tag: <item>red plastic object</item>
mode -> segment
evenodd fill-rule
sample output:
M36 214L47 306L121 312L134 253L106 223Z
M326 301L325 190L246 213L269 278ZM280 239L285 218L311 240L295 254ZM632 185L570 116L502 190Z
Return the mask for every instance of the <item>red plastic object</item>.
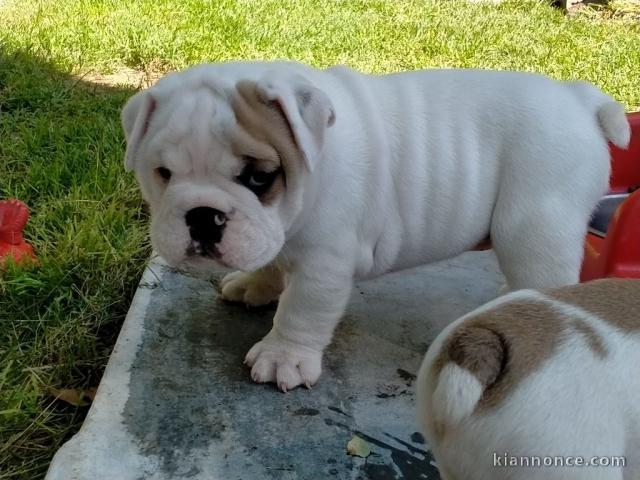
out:
M11 257L17 262L35 258L32 247L24 241L22 234L23 229L28 220L29 214L28 207L22 202L18 200L5 200L0 202L0 265L3 264L6 258Z
M609 277L640 278L640 190L635 190L617 208L608 226L606 235L602 236L592 233L588 233L585 244L585 253L581 275L581 281L586 281L598 278ZM612 164L611 193L629 193L640 186L640 112L636 112L627 115L633 132L628 150L622 150L611 145Z

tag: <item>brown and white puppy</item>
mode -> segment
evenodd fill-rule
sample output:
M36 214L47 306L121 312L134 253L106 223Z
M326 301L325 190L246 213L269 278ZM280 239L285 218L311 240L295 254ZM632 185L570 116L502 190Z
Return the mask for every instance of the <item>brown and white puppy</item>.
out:
M640 473L640 280L609 279L550 290L522 290L496 299L454 322L437 337L427 352L418 377L418 413L444 480L559 479L637 480Z

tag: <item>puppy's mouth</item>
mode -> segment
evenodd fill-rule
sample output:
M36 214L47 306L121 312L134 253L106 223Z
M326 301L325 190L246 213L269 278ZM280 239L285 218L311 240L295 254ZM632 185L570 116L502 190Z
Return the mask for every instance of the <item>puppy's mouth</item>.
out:
M233 267L223 260L222 255L219 251L216 245L203 245L199 242L195 241L186 249L184 263L196 267L204 267L208 264L212 263L227 269L232 268Z
M233 268L233 266L226 262L223 257L218 248L218 245L210 242L204 242L193 240L187 248L185 252L186 262L190 264L196 264L203 265L207 262L212 262L225 268Z
M206 258L214 260L218 260L221 256L217 245L209 242L202 242L195 240L193 240L186 250L186 257L199 257Z

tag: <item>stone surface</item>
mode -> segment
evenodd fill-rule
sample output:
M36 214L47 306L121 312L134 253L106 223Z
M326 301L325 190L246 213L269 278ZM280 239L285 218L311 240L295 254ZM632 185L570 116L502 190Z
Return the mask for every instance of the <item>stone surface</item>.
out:
M220 273L205 277L169 269L158 260L152 261L143 277L87 419L79 433L58 451L49 470L46 480L237 479L437 479L439 475L415 422L414 379L428 344L447 323L497 295L502 280L491 252L472 252L447 262L389 275L356 286L349 308L327 353L321 380L312 390L298 389L283 395L272 385L254 385L242 360L247 350L269 330L273 310L256 311L219 302L216 286ZM367 459L346 455L346 445L356 434L369 443L372 453Z

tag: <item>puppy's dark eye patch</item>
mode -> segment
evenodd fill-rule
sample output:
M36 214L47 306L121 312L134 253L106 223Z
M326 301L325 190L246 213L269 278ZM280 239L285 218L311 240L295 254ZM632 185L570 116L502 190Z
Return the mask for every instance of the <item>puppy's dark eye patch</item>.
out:
M162 181L166 183L171 179L172 173L170 170L164 167L159 167L155 169L156 174L162 179Z
M236 177L236 181L252 191L255 195L259 197L268 192L275 180L281 172L281 168L271 171L265 171L256 169L253 162L248 162L240 175Z

